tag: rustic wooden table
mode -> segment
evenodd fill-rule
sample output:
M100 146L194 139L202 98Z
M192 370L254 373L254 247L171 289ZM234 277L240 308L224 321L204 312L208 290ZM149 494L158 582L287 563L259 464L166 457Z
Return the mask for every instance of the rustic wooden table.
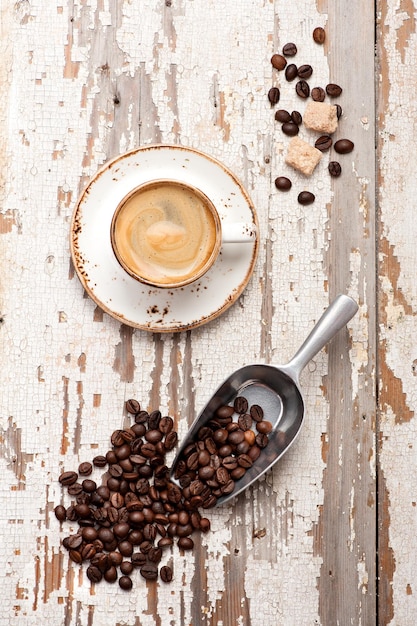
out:
M415 568L417 533L415 423L417 356L415 342L417 299L415 284L415 130L416 5L410 1L365 3L361 1L212 0L64 1L17 0L2 3L0 48L1 96L1 328L3 363L1 381L1 488L2 572L0 620L3 625L251 626L414 624L417 607ZM224 507L207 512L212 531L197 538L194 551L184 555L174 546L167 557L174 567L173 583L147 582L135 571L131 593L104 582L91 586L83 567L70 562L60 542L72 530L69 522L60 525L53 514L57 503L69 504L57 480L61 472L108 450L111 432L128 424L123 402L133 396L146 408L174 416L181 437L219 383L237 367L252 362L286 363L336 293L350 294L359 303L359 312L301 374L307 416L300 437L285 457L255 486ZM256 208L260 226L259 253L252 278L238 301L219 317L197 328L176 333L149 332L117 321L86 295L71 262L69 244L70 221L78 196L103 163L128 150L156 142L195 147L223 162L244 184ZM340 83L343 113L336 136L354 140L354 152L340 156L328 151L309 180L291 170L284 162L289 140L273 117L277 108L304 111L305 103L269 60L288 41L299 46L293 63L313 65L310 86ZM343 166L342 176L331 180L326 163L336 156ZM278 175L290 176L294 186L285 194L273 184ZM273 85L281 89L281 103L272 108L266 95ZM315 203L301 207L296 196L304 189L316 195ZM317 25L326 28L326 44L314 43L312 33ZM313 142L313 134L301 126L300 137Z

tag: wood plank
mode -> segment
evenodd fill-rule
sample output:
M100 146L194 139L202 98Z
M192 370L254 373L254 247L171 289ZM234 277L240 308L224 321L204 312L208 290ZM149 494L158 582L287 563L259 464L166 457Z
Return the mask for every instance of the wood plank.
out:
M415 248L415 221L413 203L414 196L413 187L415 164L409 153L415 142L415 130L410 120L414 117L414 102L407 89L409 68L413 66L416 56L416 21L414 3L403 2L398 5L394 3L379 3L378 40L379 73L378 88L378 123L379 230L378 235L379 255L378 260L379 286L378 310L379 320L379 362L378 375L379 397L379 550L379 624L412 624L416 610L416 600L413 564L416 547L416 500L413 485L416 470L415 439L415 358L414 336L416 327Z

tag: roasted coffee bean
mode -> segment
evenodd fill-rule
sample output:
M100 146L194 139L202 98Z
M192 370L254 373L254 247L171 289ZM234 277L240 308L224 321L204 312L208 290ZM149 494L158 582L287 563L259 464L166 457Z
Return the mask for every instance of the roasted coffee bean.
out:
M236 468L237 466L237 461L235 457L231 455L225 457L222 462L223 467L230 471Z
M90 479L85 479L82 483L82 487L85 493L92 493L96 490L97 486L96 482Z
M147 442L142 445L141 450L141 455L142 455L148 459L150 459L155 456L155 445L149 442Z
M160 572L160 577L163 582L167 583L172 581L173 577L173 573L172 569L168 566L167 567L166 565L161 567Z
M247 413L239 415L238 422L239 428L240 428L244 431L245 431L249 430L252 426L252 417Z
M126 401L125 406L127 412L134 415L138 413L139 413L141 407L140 406L139 402L135 399L130 399Z
M289 112L283 109L279 109L275 114L275 120L282 123L288 122L293 121Z
M128 523L124 522L119 522L114 525L113 530L114 535L119 539L124 539L128 536L130 529L130 527Z
M296 55L297 51L297 47L294 43L290 42L284 45L282 49L282 54L287 57L292 57Z
M240 454L237 459L238 465L244 468L248 468L252 466L253 462L251 458L246 454Z
M133 585L132 579L128 576L124 575L120 577L118 581L120 588L126 591L128 591L132 589Z
M108 472L110 476L117 479L121 478L123 474L123 470L121 466L117 463L116 463L114 464L113 464L109 467Z
M256 443L258 447L262 449L266 447L268 444L268 437L267 435L262 433L258 433L256 436Z
M72 521L76 521L78 518L78 516L74 505L70 505L67 509L67 520Z
M315 142L315 148L316 148L322 152L329 150L332 145L332 138L328 135L321 135Z
M122 431L121 430L121 435L124 442L131 443L136 437L135 432L131 429L129 428Z
M336 104L337 118L340 119L342 115L343 111L342 112L342 107L338 104Z
M75 508L78 516L79 518L84 519L89 518L91 515L91 510L88 504L77 504Z
M163 416L165 417L162 417L159 423L159 429L162 433L167 434L173 430L174 424L173 420L172 418L168 416Z
M198 453L198 465L200 466L204 466L209 464L210 462L210 452L207 450L203 450Z
M246 469L240 466L237 466L231 473L231 478L235 481L240 480L246 472Z
M280 71L284 69L287 65L287 61L283 55L279 54L273 54L271 58L271 63L274 68Z
M133 551L133 545L129 542L130 541L124 540L119 543L118 548L121 554L125 557L129 557L132 555Z
M151 562L146 562L140 569L140 575L147 580L156 580L158 576L158 569L156 564Z
M288 64L285 70L285 77L288 82L292 82L294 79L298 77L298 70L296 65L294 64Z
M98 530L98 538L104 543L110 543L114 540L114 535L111 529L103 527Z
M271 422L264 420L256 424L256 428L259 433L263 433L268 434L272 431L272 426Z
M144 410L140 411L135 415L135 423L138 424L145 424L148 420L149 415L147 411L142 411Z
M237 396L234 401L233 406L233 407L236 412L236 413L241 414L246 413L248 410L248 403L247 399L243 396Z
M182 497L181 489L172 483L171 482L168 486L168 490L167 497L169 501L176 504L180 502Z
M233 445L237 445L241 443L244 439L244 434L241 430L237 430L230 433L229 432L228 440L229 444Z
M216 415L220 418L231 418L234 412L234 408L231 406L227 405L223 405L216 410Z
M93 458L92 462L94 466L100 468L104 468L107 464L107 460L105 456L101 455L98 455Z
M174 522L172 522L168 525L167 529L167 533L169 537L172 537L176 536L176 535L178 524Z
M122 436L122 432L121 430L117 430L113 432L111 436L111 444L114 446L119 446L123 444L124 442L124 440Z
M342 92L342 88L338 85L333 83L329 83L326 87L326 93L331 97L336 97L340 96Z
M91 564L98 568L101 573L104 573L108 568L110 564L109 561L108 555L103 552L99 553L96 553L96 554L91 561Z
M118 462L128 459L131 453L131 447L128 443L124 443L124 444L114 449Z
M93 543L98 537L98 531L93 527L86 527L82 530L81 534L84 540L89 543Z
M61 474L58 479L62 486L68 486L72 485L76 482L78 478L78 474L76 472L72 471L66 471Z
M78 496L83 492L83 488L81 484L81 483L76 482L68 486L67 490L69 495L74 496Z
M176 431L171 431L165 436L164 445L165 449L168 451L172 450L176 445L178 440L178 435Z
M320 45L324 43L326 38L326 34L324 28L320 27L316 27L313 31L313 40Z
M151 429L153 430L148 430L146 434L145 433L145 438L149 443L156 444L163 439L164 436L162 432L158 429Z
M147 555L148 561L152 563L158 564L161 561L162 557L162 548L160 547L152 547L149 551Z
M325 99L326 93L325 95L325 90L321 87L314 87L311 91L311 96L314 101L319 102L323 102Z
M264 412L261 406L260 406L256 404L250 406L250 414L253 420L256 422L262 421L264 417Z
M204 466L206 467L200 467L198 471L198 475L201 480L206 481L210 479L214 476L215 470L214 468L209 466Z
M338 177L341 175L342 169L340 163L336 161L330 161L328 165L328 170L331 176L334 177Z
M207 509L216 506L217 501L217 497L213 494L209 495L204 501L202 505L202 508ZM190 548L191 549L193 546L190 547Z
M275 185L278 190L283 191L288 191L292 188L292 183L290 179L286 177L282 176L275 178Z
M81 554L83 560L90 560L94 557L96 553L96 549L92 543L90 543L85 545L82 549Z
M71 560L72 561L77 564L81 564L83 560L83 558L80 551L78 550L72 549L70 550L69 551L69 557Z
M313 72L313 70L312 66L308 64L305 64L298 67L298 76L302 79L306 79L310 78Z
M279 88L275 87L273 87L269 89L268 94L268 98L272 106L276 105L279 102L280 98L280 92Z
M180 549L185 550L192 550L194 546L194 544L193 540L189 537L181 537L180 539L179 537L177 544Z
M295 89L298 96L304 99L308 98L310 94L310 88L308 83L304 80L301 80L296 83Z
M102 573L100 569L96 566L95 565L91 565L86 569L86 574L88 578L91 582L96 583L100 582L102 578Z
M145 554L141 552L136 552L131 556L131 561L134 567L142 567L147 562L147 558Z
M120 565L120 570L122 574L126 575L130 575L133 571L134 567L131 561L122 561L122 562Z
M299 126L293 122L291 121L292 122L287 122L282 124L281 128L282 132L288 136L296 136L299 132Z
M110 496L110 491L107 485L101 485L97 488L96 493L105 501L109 500Z
M291 112L291 120L296 124L299 126L302 124L302 116L300 112L295 110Z
M261 450L258 445L253 445L250 449L248 453L248 455L254 463L259 457L261 453ZM256 438L255 436L255 440L256 442Z
M254 445L255 441L255 436L256 436L253 430L249 430L245 431L245 441L249 446L250 447Z
M89 462L84 462L80 464L78 468L78 472L80 475L87 476L91 474L93 469L93 467L91 463Z
M108 583L115 583L118 577L117 570L115 566L111 566L104 572L103 577Z
M225 485L229 482L230 478L230 475L227 469L223 466L222 466L217 469L216 474L216 479L220 486L221 485Z
M76 550L81 547L82 543L83 543L83 539L81 534L74 534L76 535L72 535L67 538L67 545L68 549L72 549Z
M342 154L346 154L351 152L354 148L354 143L348 139L339 139L341 140L336 141L334 145L334 148L337 153Z
M81 492L76 498L76 503L79 504L90 504L92 496L92 494Z
M123 495L119 492L114 492L111 496L110 500L111 504L115 509L119 509L123 507L125 503Z
M67 517L67 513L66 509L63 505L59 505L55 507L54 511L56 519L61 522L65 521Z
M304 191L299 193L297 200L298 200L299 204L303 205L307 205L312 204L315 200L315 195L312 193L308 191Z
M207 426L204 426L200 428L197 434L197 438L202 441L212 436L213 432L211 428Z
M117 457L114 451L115 450L111 450L106 453L106 462L109 464L116 464L117 462Z
M211 526L210 520L208 518L202 517L201 516L200 523L200 530L205 533L209 531Z

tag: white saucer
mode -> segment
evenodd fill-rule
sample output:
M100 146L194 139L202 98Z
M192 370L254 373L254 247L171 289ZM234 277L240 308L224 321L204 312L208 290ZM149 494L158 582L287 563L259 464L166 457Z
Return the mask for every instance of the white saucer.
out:
M128 152L106 163L91 180L81 196L72 217L70 242L72 259L80 281L89 295L104 311L124 324L153 332L177 332L196 327L212 320L229 308L242 293L252 274L258 251L258 238L253 242L224 244L216 263L204 277L191 285L173 290L151 288L138 282L122 269L113 252L110 239L110 224L116 206L132 189L145 182L155 179L175 179L193 185L203 191L215 205L223 222L251 222L257 225L257 215L248 194L233 174L218 161L196 150L174 145L150 145Z

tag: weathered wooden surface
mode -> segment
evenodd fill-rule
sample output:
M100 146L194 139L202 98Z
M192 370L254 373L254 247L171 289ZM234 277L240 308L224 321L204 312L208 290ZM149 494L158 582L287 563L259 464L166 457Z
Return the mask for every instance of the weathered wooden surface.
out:
M1 5L0 71L3 94L0 103L1 187L1 347L3 358L0 411L2 565L0 624L106 625L248 625L252 626L414 624L416 611L413 564L416 544L414 420L416 357L413 339L416 291L414 284L414 70L416 63L415 8L412 2L380 2L377 15L358 0L348 2L257 0L217 3L211 0L59 1L22 0ZM220 382L238 366L253 362L283 363L291 357L332 297L342 291L359 301L359 313L328 347L309 364L301 379L306 405L306 422L296 444L269 475L231 505L209 513L213 529L199 540L191 557L172 550L175 578L171 585L145 583L137 574L131 594L103 583L91 588L84 569L71 563L59 543L69 530L56 521L52 510L63 498L57 475L108 449L110 433L125 424L124 400L132 396L177 418L180 436ZM174 335L152 334L121 326L85 296L69 259L69 223L77 198L89 179L106 160L134 147L160 141L199 148L225 163L244 183L258 212L262 241L254 275L240 300L220 318L201 328ZM281 108L303 110L305 103L294 94L294 86L273 70L269 58L289 40L298 44L297 64L310 63L314 68L311 86L337 82L345 88L339 101L344 112L338 133L355 141L355 152L340 158L344 174L333 182L326 171L327 153L310 181L290 171L283 162L289 139L283 135L266 98L271 85L281 86ZM291 175L294 188L285 195L275 190L274 179L280 174ZM306 187L316 194L315 204L301 208L296 194ZM310 34L319 25L326 27L327 44L318 47ZM312 139L302 126L300 136Z

